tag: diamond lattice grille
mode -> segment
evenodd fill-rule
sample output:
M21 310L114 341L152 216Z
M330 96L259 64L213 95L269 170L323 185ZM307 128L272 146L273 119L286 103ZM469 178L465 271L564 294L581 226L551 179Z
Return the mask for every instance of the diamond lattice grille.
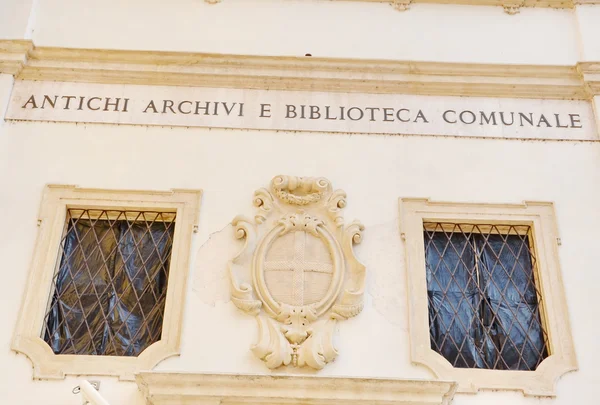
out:
M484 225L425 222L424 227L424 236L428 293L431 347L447 359L454 367L505 370L535 370L548 355L548 337L544 329L540 314L543 302L535 280L536 259L530 236L530 225Z
M175 213L163 212L68 209L66 225L60 245L59 259L53 282L53 290L45 320L45 327L42 336L56 354L68 354L136 356L161 337L170 260L175 224Z

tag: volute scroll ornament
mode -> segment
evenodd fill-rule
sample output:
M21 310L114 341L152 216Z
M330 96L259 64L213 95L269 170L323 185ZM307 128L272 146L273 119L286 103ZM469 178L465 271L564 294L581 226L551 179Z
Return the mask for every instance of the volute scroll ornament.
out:
M346 204L346 195L342 190L333 191L330 182L324 178L307 178L281 175L273 178L269 189L263 188L256 191L253 202L258 211L253 220L238 216L233 221L236 238L245 240L244 249L229 262L232 302L242 311L257 318L259 330L258 342L252 347L253 353L272 369L284 366L309 367L320 370L339 354L332 343L336 322L358 315L362 311L365 280L365 268L354 255L353 245L361 242L363 225L356 220L345 227L342 211Z

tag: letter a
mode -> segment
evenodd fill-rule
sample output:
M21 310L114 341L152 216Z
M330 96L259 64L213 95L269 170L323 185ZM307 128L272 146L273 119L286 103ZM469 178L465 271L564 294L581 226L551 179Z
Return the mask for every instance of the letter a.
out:
M153 100L152 99L146 108L143 112L144 113L145 113L149 110L148 109L152 108L154 113L158 113L157 109L156 108Z
M38 108L38 107L35 101L34 95L31 95L31 96L28 100L21 108L27 108L28 104L32 103L32 109L34 109Z

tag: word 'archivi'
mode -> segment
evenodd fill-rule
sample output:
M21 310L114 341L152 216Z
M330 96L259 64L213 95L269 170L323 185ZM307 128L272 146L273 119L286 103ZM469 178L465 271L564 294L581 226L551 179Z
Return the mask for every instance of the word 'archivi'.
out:
M443 120L446 124L521 126L569 128L582 128L580 114L550 113L513 112L449 109L437 114L426 113L421 109L318 105L297 105L293 104L273 105L269 103L260 103L252 109L246 108L244 102L202 101L183 100L179 101L165 99L145 102L140 110L141 114L216 116L244 117L248 114L263 118L279 117L288 120L316 120L418 123L428 124L433 120ZM126 98L44 95L37 98L33 95L20 108L27 109L56 109L86 111L121 112L126 113L130 112L130 99Z

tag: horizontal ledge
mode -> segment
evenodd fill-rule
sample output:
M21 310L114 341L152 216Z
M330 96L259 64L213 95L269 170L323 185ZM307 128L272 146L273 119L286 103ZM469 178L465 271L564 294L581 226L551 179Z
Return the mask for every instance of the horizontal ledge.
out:
M281 404L337 405L342 404L397 405L449 405L457 388L454 382L423 380L348 378L293 376L173 373L167 372L143 372L136 375L136 380L149 405L186 404L213 404L232 405L242 403L246 405Z
M33 46L31 41L21 40L0 40L0 73L5 73L15 75L19 72L27 60L27 55Z
M512 5L520 7L551 8L573 8L578 5L585 4L600 4L600 0L329 0L332 1L349 1L358 2L381 3L387 3L393 6L396 4L404 5L411 4L447 4L462 5L485 6L508 6ZM224 2L228 0L204 0L212 4ZM400 6L399 10L405 10L406 8Z
M0 41L0 73L9 73L22 80L59 81L111 84L125 84L200 87L208 87L337 92L354 93L434 95L587 100L600 91L600 63L587 62L572 66L547 66L371 60L301 57L232 55L200 53L112 50L35 47L31 41Z

